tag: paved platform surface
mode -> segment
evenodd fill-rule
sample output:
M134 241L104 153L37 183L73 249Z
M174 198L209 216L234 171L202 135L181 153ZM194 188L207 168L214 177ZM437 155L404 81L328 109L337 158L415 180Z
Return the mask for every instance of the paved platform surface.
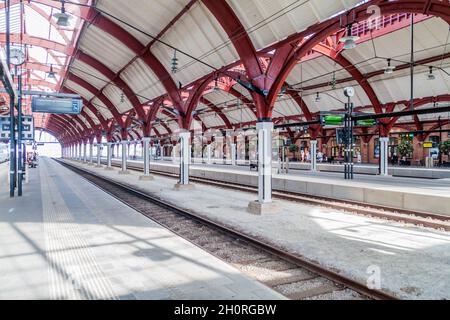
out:
M6 188L0 188L0 299L277 299L282 298L279 294L242 274L236 269L168 231L118 201L52 160L40 158L39 168L30 170L30 183L24 187L24 198L10 199ZM5 171L5 165L0 170Z
M130 185L134 185L178 206L186 208L278 245L360 281L365 282L372 279L372 271L379 275L381 287L402 298L417 299L450 299L450 233L421 228L410 225L345 213L340 211L280 200L278 202L282 209L281 214L257 216L246 213L247 204L257 198L254 194L219 188L201 184L195 184L195 190L183 192L173 190L175 179L156 175L154 181L148 182L139 181L139 172L132 171L130 175L124 176L118 174L118 169L111 171L89 167L83 164L72 162L86 169Z

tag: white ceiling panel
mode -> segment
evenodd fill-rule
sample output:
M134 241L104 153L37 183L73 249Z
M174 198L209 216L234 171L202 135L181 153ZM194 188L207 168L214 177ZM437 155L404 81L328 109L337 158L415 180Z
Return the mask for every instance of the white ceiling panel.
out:
M130 24L134 27L147 33L153 36L158 35L164 27L168 25L173 18L187 5L190 0L150 0L132 0L132 4L129 0L101 0L97 2L97 7ZM120 22L117 22L118 24L144 44L150 42L151 38L135 29Z
M100 122L95 114L91 112L88 108L84 107L83 109L87 114L93 121L96 125L100 124Z
M79 94L88 101L92 99L94 96L91 92L87 90L83 87L69 80L66 80L65 82L65 86L75 92Z
M130 87L138 96L139 100L144 103L166 93L165 89L153 72L141 59L138 59L123 71L120 76Z
M204 62L217 68L221 67L239 59L234 47L230 44L224 46L223 44L228 42L228 37L216 20L209 11L201 2L197 2L193 7L176 22L168 31L161 40L172 45ZM181 82L182 85L186 85L206 74L211 73L212 69L178 52L177 54L179 71L172 75L176 83ZM171 62L174 52L172 49L158 42L152 47L152 51L162 64L170 71L171 67Z
M115 72L119 71L122 68L135 56L133 52L118 40L100 29L92 25L91 25L86 28L80 39L79 48L89 55L90 55L103 63Z
M105 76L94 68L78 60L74 60L70 68L70 72L85 80L91 84L98 89L100 89L106 85L109 81Z
M327 19L341 11L352 7L360 1L358 0L333 1L327 0L309 0L304 1L284 0L227 0L242 23L247 31L257 50L261 49L267 46L285 38L290 35L304 30L311 25Z
M133 108L133 106L128 99L121 89L114 85L108 85L103 91L104 95L109 99L116 108L120 114L124 113Z
M363 73L368 73L386 68L387 63L385 59L374 59L374 57L390 58L399 60L401 61L392 61L393 66L404 64L410 61L410 28L404 28L373 39L375 41L367 41L358 45L355 49L343 51L343 55L354 64L358 64L358 69ZM440 18L431 18L415 24L414 32L414 48L416 61L427 58L441 55L445 52L450 52L450 44L445 47L448 34L448 24Z
M98 98L94 98L96 99L93 99L92 104L101 114L105 119L109 119L113 118L113 116L112 114L106 106Z

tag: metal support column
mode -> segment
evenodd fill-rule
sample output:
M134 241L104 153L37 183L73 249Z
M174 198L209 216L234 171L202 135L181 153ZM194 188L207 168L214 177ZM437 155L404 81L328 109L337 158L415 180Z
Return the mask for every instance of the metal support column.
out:
M353 161L354 153L353 128L353 121L352 117L353 113L353 103L350 102L350 97L348 97L348 103L344 104L347 112L345 116L345 156L344 173L345 179L350 179L350 180L354 178L354 165Z
M18 133L17 140L17 147L18 151L17 158L17 180L18 196L21 197L22 195L23 169L22 154L23 152L22 147L23 149L22 140L22 103L21 99L22 83L21 75L18 75L18 113L17 120L18 118L17 129ZM18 73L16 66L16 74Z
M388 159L389 141L389 137L380 137L379 141L380 145L380 175L383 176L388 176Z

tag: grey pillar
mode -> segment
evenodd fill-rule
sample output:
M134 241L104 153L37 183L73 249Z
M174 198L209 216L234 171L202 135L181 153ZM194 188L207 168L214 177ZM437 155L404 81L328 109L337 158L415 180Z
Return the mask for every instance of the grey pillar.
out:
M179 182L175 186L175 190L182 190L191 189L195 186L189 183L189 159L191 148L189 142L191 135L189 131L185 132L181 132L179 135L180 139L180 178Z
M83 162L86 163L87 161L87 144L85 143L83 143Z
M211 156L212 152L211 148L212 148L211 144L208 144L207 147L207 159L206 163L209 164L211 164Z
M123 141L121 142L122 146L122 168L120 172L119 170L119 174L129 174L129 171L127 171L127 157L128 141Z
M113 143L109 142L106 144L107 150L107 167L106 165L105 170L112 170L112 160L111 162L112 156L112 144Z
M89 164L92 165L93 165L93 148L94 146L92 141L89 146Z
M250 202L247 211L253 214L274 213L279 212L280 208L272 201L272 132L274 127L272 122L258 122L256 126L258 138L258 201L254 201Z
M154 178L150 173L150 138L148 137L144 137L143 139L142 137L143 145L143 175L139 178L140 180L149 181L154 179Z
M232 166L235 166L236 164L236 145L237 144L233 143L231 145L231 162Z
M310 141L311 149L310 155L311 157L311 171L316 172L317 170L317 140L312 140Z
M82 152L82 143L80 143L78 147L79 148L78 152L79 151L78 161L79 159L80 163L83 159Z
M388 176L388 151L389 141L389 137L380 137L379 141L380 145L380 175L383 176Z
M258 200L261 204L268 203L272 202L272 157L271 153L272 149L272 138L273 122L257 122L258 142Z
M102 168L101 163L101 153L102 145L101 143L97 143L97 163L96 167L100 168L101 166Z

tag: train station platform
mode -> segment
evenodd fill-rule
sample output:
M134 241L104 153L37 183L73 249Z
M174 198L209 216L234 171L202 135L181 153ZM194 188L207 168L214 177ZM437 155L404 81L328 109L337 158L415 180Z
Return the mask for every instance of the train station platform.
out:
M425 179L387 176L387 177L357 174L354 180L344 180L343 173L327 172L315 172L296 170L290 170L288 174L274 174L272 181L274 190L298 193L307 195L346 200L406 210L445 215L450 215L450 179ZM248 166L215 165L203 164L191 164L190 169L190 176L204 178L256 187L258 183L258 173L250 170ZM152 161L150 167L154 170L175 174L179 173L179 165L168 161ZM128 163L131 168L141 169L143 165L142 161L129 159ZM113 164L120 165L121 161L114 159Z
M165 229L94 186L76 174L50 159L41 158L37 169L30 169L29 183L24 186L24 197L11 199L4 183L0 187L0 299L215 299L282 299L281 295L244 275L236 269ZM8 166L0 164L0 177L4 176Z
M118 175L118 168L112 171L93 167L76 161L64 160L72 164L112 180L135 187L176 206L189 210L283 248L363 283L372 280L374 271L379 277L381 288L401 298L416 299L450 299L450 269L448 263L450 256L450 233L418 227L412 225L346 213L338 210L282 200L277 200L282 210L280 214L253 215L246 212L247 204L257 198L254 194L202 184L195 184L195 190L181 191L174 191L175 178L155 175L155 181L139 181L140 172L131 171L129 175Z

